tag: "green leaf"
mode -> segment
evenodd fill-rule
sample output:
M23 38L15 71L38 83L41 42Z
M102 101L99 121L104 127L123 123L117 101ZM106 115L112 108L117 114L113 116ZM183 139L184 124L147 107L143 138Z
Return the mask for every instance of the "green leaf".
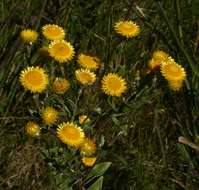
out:
M96 180L96 182L91 185L87 190L101 190L102 188L103 180L103 176L100 177L100 178Z
M92 177L98 177L104 174L109 167L110 167L111 163L112 162L102 162L104 163L100 163L94 166L88 175L86 179L86 180Z

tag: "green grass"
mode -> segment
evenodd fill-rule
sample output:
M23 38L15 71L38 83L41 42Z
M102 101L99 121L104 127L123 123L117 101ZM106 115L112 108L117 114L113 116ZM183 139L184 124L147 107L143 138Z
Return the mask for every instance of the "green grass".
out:
M189 147L190 143L182 144L178 143L178 137L183 136L196 145L199 141L198 137L199 105L199 71L198 64L199 57L198 38L199 34L198 11L199 6L197 0L174 0L161 1L149 0L145 1L97 0L78 1L72 0L50 0L46 1L32 0L1 0L0 5L0 59L0 93L1 97L0 106L0 189L27 190L31 189L54 190L69 189L68 185L72 184L74 190L87 189L95 180L88 181L84 179L90 170L82 167L79 160L81 158L77 152L68 150L65 146L63 147L55 137L42 122L40 112L43 106L50 105L58 109L61 115L60 122L78 118L79 113L87 113L91 119L91 126L86 129L88 134L96 140L98 147L98 163L105 162L112 162L111 166L104 175L103 190L182 190L199 190L199 155L196 149ZM91 89L81 89L82 93L78 99L79 86L74 79L74 72L78 67L76 63L76 57L68 64L60 65L40 56L38 50L42 45L41 40L31 46L26 46L20 42L19 34L22 29L30 27L40 32L42 26L49 23L61 25L67 32L67 39L74 45L76 54L84 52L98 56L104 66L97 74L101 79L104 73L116 72L125 77L128 84L128 91L123 98L110 98L101 93L99 87L100 81ZM45 68L50 76L64 76L73 82L70 90L66 95L60 96L54 95L49 88L46 93L39 95L33 95L23 89L18 80L20 72L28 65L39 65ZM187 72L187 79L181 91L175 93L169 89L164 79L158 73L146 75L148 62L156 49L161 49L170 54ZM121 38L115 32L113 27L116 22L122 19L134 20L141 26L141 33L137 38L128 40ZM32 139L25 134L24 127L29 120L34 120L41 124L43 135L38 139Z

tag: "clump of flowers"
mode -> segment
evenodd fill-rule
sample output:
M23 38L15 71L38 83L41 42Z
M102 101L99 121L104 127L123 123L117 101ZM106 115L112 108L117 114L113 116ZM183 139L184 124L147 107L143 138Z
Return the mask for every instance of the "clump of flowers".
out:
M97 158L95 157L83 157L82 159L82 163L86 166L88 167L92 167L95 163Z
M60 40L64 39L65 35L65 32L63 28L57 25L53 24L49 24L42 27L42 34L49 40Z
M102 90L103 90L105 94L112 96L116 96L118 97L122 95L122 93L124 93L127 89L125 80L117 74L113 73L109 73L109 74L103 77L102 82Z
M140 28L135 22L131 21L120 21L116 23L114 27L116 32L121 35L127 38L130 38L138 36L140 33Z
M38 33L34 30L28 29L26 29L22 31L21 30L20 37L21 38L23 42L28 43L32 43L36 41L38 37Z
M69 61L73 58L74 54L74 49L72 45L68 42L64 40L55 40L57 41L52 41L49 46L49 55L57 61L61 63Z
M79 69L75 71L75 74L76 78L81 84L85 85L89 85L93 84L96 80L96 76L95 73L92 72L86 69Z
M85 135L83 131L80 127L75 124L71 122L67 122L66 124L65 122L63 123L58 126L57 133L58 138L64 143L72 147L76 147L76 148L80 146L84 140Z
M67 79L59 77L58 77L56 78L55 78L54 82L53 80L52 89L53 91L58 94L63 94L69 89L70 85L69 81Z
M48 107L44 108L42 112L42 116L44 123L48 125L52 125L52 124L56 123L56 122L58 118L58 111L56 110L52 107Z
M28 67L22 71L20 75L20 81L23 86L26 90L29 90L34 93L38 92L39 93L43 91L47 88L48 82L48 76L45 72L43 68L37 67Z
M98 58L96 57L94 57L87 55L81 53L78 57L77 63L78 61L79 65L87 69L90 69L95 70L99 68L100 64L100 62Z
M161 72L164 78L168 81L169 85L172 90L177 91L182 87L183 83L183 82L186 78L186 74L185 70L182 66L178 64L171 58L169 58L169 60L161 65Z
M38 124L32 121L30 121L26 124L25 129L26 133L29 135L34 137L35 136L39 136L40 134L40 128Z

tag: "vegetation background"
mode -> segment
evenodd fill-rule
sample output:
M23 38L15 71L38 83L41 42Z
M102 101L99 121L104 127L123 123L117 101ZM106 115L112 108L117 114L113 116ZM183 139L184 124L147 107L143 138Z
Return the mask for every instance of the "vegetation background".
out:
M44 134L44 141L28 138L24 133L24 125L32 118L38 119L37 108L43 105L35 96L31 97L30 94L24 93L18 80L20 71L27 65L34 65L36 61L44 65L45 59L40 58L37 51L41 44L39 43L31 49L26 48L20 43L19 34L22 29L30 27L40 31L42 26L49 23L58 24L66 29L68 38L74 46L76 52L82 51L97 55L108 70L114 69L125 76L130 89L125 97L115 103L107 97L103 97L102 114L98 106L92 116L95 127L95 136L101 149L99 160L112 162L111 166L104 175L103 190L179 190L183 189L190 190L199 190L199 154L198 149L199 138L198 134L199 120L199 49L198 45L199 39L199 0L164 0L160 1L152 0L70 0L0 0L0 93L1 97L0 106L0 120L1 124L0 137L0 189L5 190L9 189L24 190L51 190L68 189L63 185L69 178L63 175L64 168L51 167L54 162L52 155L56 155L59 150L52 148L57 142L51 134ZM157 74L147 75L148 63L153 51L159 49L163 50L171 55L181 65L187 69L187 79L183 89L176 93L171 91L164 80ZM141 34L133 40L121 40L114 31L114 23L121 19L134 20L141 26ZM64 104L59 98L52 96L50 102L62 108L63 114L68 111L72 112L73 108L68 100L64 99ZM83 111L87 105L89 96L85 96L77 106ZM64 74L70 78L73 72L72 67L68 67ZM47 159L41 153L46 150L52 156ZM118 64L117 68L111 68L106 65ZM80 185L76 185L73 189L85 189ZM76 93L72 92L67 96L72 99ZM182 144L177 141L179 137L184 140ZM92 99L88 109L93 109Z

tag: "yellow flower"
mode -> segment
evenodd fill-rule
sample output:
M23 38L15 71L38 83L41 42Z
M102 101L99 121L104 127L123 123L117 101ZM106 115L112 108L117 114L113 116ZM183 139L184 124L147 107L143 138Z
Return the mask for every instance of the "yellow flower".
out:
M186 76L186 73L183 67L180 65L176 63L172 60L168 61L161 65L161 72L163 76L164 76L166 80L171 81L181 81L185 80Z
M57 121L58 117L58 111L56 110L52 107L45 107L47 108L43 109L42 113L42 117L45 124L49 125L53 124Z
M88 85L92 84L96 81L96 77L95 73L92 72L86 69L79 69L75 71L76 78L80 83L84 85Z
M82 159L82 163L86 166L91 167L95 164L96 160L96 157L83 157Z
M115 31L119 34L128 38L130 38L138 36L140 32L140 28L135 22L129 21L119 21L121 22L117 22L115 25Z
M67 122L66 124L65 122L63 123L58 126L57 133L58 138L64 143L70 146L74 147L78 147L83 142L85 135L82 129L75 124L71 122Z
M54 81L52 85L52 88L55 93L59 94L63 94L69 89L70 85L69 81L64 78L57 77Z
M83 115L79 116L79 122L81 125L84 124L88 123L90 120L87 115Z
M83 154L89 155L95 153L96 149L96 145L95 145L94 141L88 138L85 138L83 142L80 147L80 151L81 150Z
M78 57L78 63L83 67L88 69L92 69L95 70L99 68L100 62L99 64L99 60L98 58L83 54L80 54Z
M56 41L52 41L49 46L49 52L50 56L54 58L57 61L61 63L69 61L73 58L74 54L74 49L72 45L70 43L63 40L58 40Z
M22 31L21 30L20 36L23 42L31 43L36 41L38 37L38 33L35 31L30 29L26 29Z
M21 83L25 89L29 90L34 93L37 92L41 92L47 88L48 82L48 77L43 68L35 67L28 67L22 71L19 79Z
M117 74L111 73L109 73L109 74L103 77L102 82L102 90L103 90L105 94L112 96L118 96L118 97L122 95L122 93L124 93L127 89L125 80Z
M40 134L40 127L34 122L30 121L26 124L25 129L27 134L31 136L39 136Z
M169 86L172 90L177 91L182 87L183 83L183 82L186 78L186 72L182 66L178 64L171 58L168 59L168 60L161 65L161 72L164 78L168 81L169 85Z
M58 25L53 24L49 24L42 27L42 34L49 40L60 40L64 39L65 35L65 32L63 28L58 26Z

